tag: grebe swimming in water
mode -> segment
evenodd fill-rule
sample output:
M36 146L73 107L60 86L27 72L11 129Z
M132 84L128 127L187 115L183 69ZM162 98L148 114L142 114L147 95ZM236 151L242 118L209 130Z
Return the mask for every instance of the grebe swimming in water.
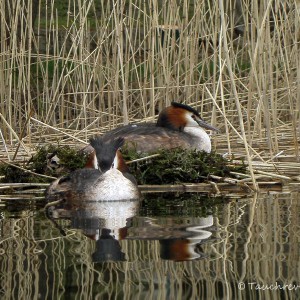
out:
M106 143L100 136L90 140L90 143L96 153L89 156L89 160L87 163L86 168L75 171L54 181L46 191L46 199L49 201L64 199L70 204L74 201L79 203L83 200L102 201L135 200L139 198L140 194L134 178L129 172L127 167L118 149L124 144L124 139L119 137Z
M196 149L200 151L211 152L211 143L210 138L204 129L217 131L218 129L208 124L203 120L198 112L190 106L180 103L172 102L170 106L161 111L156 124L152 123L132 124L120 127L106 133L102 136L104 141L109 141L119 137L124 137L126 143L128 147L134 147L139 152L150 153L162 148L165 149L170 149L179 147L189 149Z

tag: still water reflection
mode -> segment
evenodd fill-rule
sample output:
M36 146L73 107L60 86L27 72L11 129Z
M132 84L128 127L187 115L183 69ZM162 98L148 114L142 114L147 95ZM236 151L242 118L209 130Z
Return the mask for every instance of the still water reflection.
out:
M256 299L257 297L275 299L284 298L300 298L300 206L299 193L283 194L264 194L252 197L210 197L199 194L149 194L141 201L102 203L90 202L83 208L73 211L57 208L51 211L51 219L47 218L42 208L43 201L25 200L28 204L24 207L24 201L1 201L0 238L0 295L1 299L140 299L146 297L150 299Z

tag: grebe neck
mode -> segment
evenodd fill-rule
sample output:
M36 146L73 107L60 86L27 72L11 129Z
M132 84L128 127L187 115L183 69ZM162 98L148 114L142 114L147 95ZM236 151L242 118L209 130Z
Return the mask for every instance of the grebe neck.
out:
M188 134L192 137L192 141L191 146L195 148L200 151L204 151L208 153L212 152L211 151L211 143L210 138L206 131L202 128L201 127L187 126L188 127L184 127L183 131Z

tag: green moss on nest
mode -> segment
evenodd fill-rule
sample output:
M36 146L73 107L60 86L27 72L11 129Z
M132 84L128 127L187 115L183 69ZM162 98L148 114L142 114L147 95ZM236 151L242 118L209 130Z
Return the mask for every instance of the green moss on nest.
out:
M244 164L240 165L235 165L215 152L209 153L192 150L186 150L178 148L171 150L161 150L157 152L158 156L129 165L131 173L135 176L139 184L173 184L185 182L188 183L197 183L205 181L209 175L214 175L222 177L233 177L229 172L234 171L242 173L246 173L246 167ZM75 149L65 146L59 146L50 145L38 149L36 153L28 162L24 163L21 167L36 173L50 176L57 177L67 174L73 171L84 167L86 160L86 156ZM9 165L0 165L0 176L4 175L1 182L51 182L51 179L34 175ZM143 157L134 150L124 148L122 152L124 159L128 161ZM56 155L59 159L59 164L56 168L49 165L49 154Z
M1 175L0 182L3 183L11 183L38 182L48 182L44 180L46 179L44 177L43 180L38 180L34 179L37 178L32 176L27 172L24 172L23 170L16 168L10 165L2 164L0 164L0 177Z
M17 165L25 170L18 169L13 166L4 164L0 165L0 176L4 176L1 180L1 182L9 183L42 182L50 182L54 179L42 177L25 171L28 170L40 174L57 177L67 174L70 172L84 167L86 161L86 157L75 149L73 149L67 146L61 146L47 145L49 146L42 147L38 149L35 155L31 157L29 161L22 164ZM59 165L55 168L46 163L49 162L49 155L56 155L59 159Z
M70 172L84 167L86 161L86 157L76 149L71 148L68 146L61 146L47 145L49 146L39 148L34 156L29 160L28 165L35 170L35 172L53 176L60 176ZM56 155L59 159L59 167L55 168L47 167L47 161L49 154Z
M130 170L137 180L139 184L171 184L183 182L196 183L205 181L209 175L214 175L222 177L233 177L230 173L232 171L243 173L247 172L244 164L236 166L220 155L214 152L211 153L201 152L194 150L187 150L178 148L171 150L163 150L158 151L158 156L130 165ZM126 160L130 160L140 158L139 155L132 155L132 151L125 149L123 156Z

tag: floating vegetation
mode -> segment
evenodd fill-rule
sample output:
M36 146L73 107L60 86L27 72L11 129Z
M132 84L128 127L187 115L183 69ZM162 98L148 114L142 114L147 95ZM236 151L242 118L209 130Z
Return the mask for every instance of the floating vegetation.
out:
M142 157L130 150L125 149L122 153L126 160L138 160L136 163L129 165L131 173L135 176L139 184L160 184L189 183L197 183L205 181L209 175L213 175L221 177L234 177L231 172L246 173L246 166L243 161L239 164L234 164L232 160L230 161L215 152L207 153L202 151L192 150L187 150L179 148L176 149L168 150L162 149L157 152L158 156L153 156L145 160L139 160L138 159Z

